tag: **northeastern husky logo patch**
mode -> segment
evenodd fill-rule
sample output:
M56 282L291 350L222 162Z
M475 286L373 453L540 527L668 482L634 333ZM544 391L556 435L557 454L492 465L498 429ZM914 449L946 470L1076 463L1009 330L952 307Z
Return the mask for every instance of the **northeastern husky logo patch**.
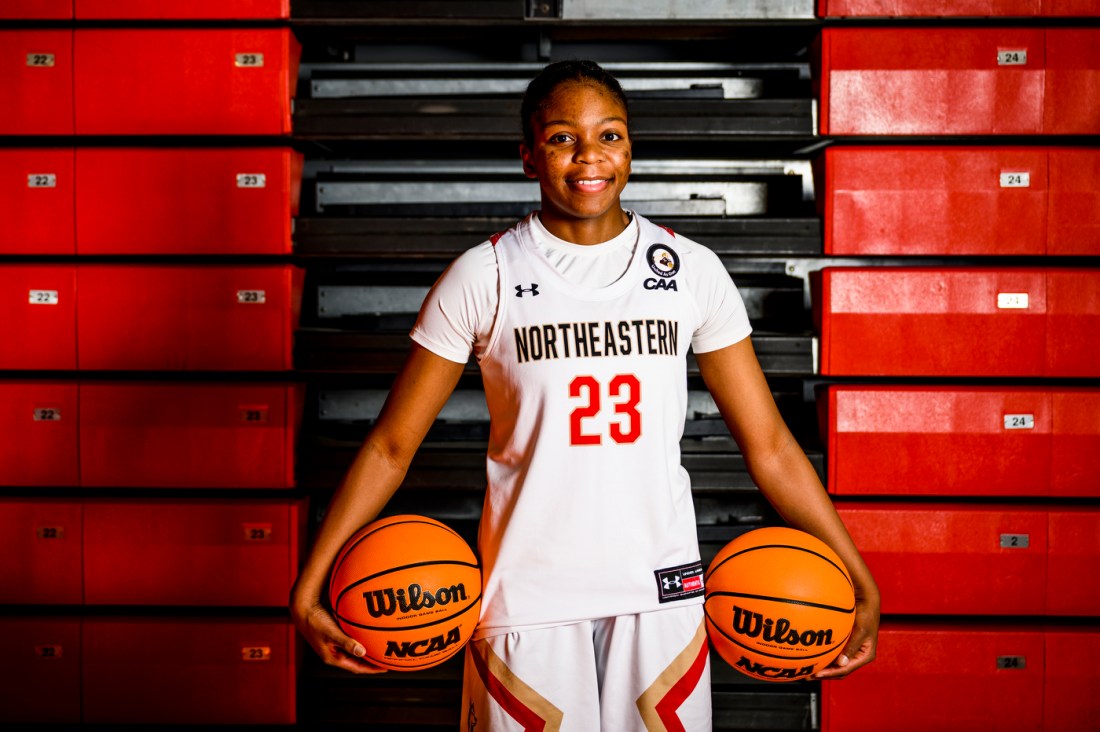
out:
M654 571L657 582L659 603L663 603L681 600L704 595L704 572L701 561L675 567Z
M650 246L647 251L647 261L652 271L659 276L664 278L668 278L672 277L678 273L680 264L678 255L667 245L661 243L657 243Z

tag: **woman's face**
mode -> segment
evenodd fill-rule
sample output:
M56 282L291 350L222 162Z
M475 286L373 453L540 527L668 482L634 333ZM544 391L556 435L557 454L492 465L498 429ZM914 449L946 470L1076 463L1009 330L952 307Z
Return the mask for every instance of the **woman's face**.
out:
M625 109L614 96L595 83L567 82L556 87L541 111L532 122L533 142L531 146L521 145L521 155L526 175L539 181L542 195L541 220L553 231L552 223L559 222L569 225L583 221L599 223L601 218L619 223L615 233L621 230L622 213L619 199L630 173L631 149Z

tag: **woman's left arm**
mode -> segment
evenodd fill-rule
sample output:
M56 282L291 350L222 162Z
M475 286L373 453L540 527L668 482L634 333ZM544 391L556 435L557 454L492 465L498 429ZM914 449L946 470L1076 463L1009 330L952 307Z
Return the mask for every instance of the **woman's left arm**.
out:
M715 351L695 355L701 374L735 440L740 447L751 477L780 515L790 526L816 536L837 552L852 576L856 597L855 626L846 648L834 663L817 674L817 678L843 677L874 659L879 625L880 596L873 578L836 511L817 474L780 415L748 337L735 344Z

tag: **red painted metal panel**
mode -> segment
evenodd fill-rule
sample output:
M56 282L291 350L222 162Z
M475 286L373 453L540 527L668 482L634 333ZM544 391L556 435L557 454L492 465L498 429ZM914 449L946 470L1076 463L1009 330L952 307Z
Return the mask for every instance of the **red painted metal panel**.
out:
M1055 255L1100 255L1100 149L1090 148L1055 148L1050 151L1049 164L1050 185L1048 253Z
M295 385L250 383L188 384L144 383L86 383L81 386L80 463L83 487L288 488L294 485L294 445L301 392Z
M61 383L26 381L0 381L0 486L52 486L73 487L78 485L78 386L74 383Z
M1034 148L912 147L833 147L825 151L825 253L833 255L1041 255L1046 253L1047 202L1047 150Z
M1046 593L1048 613L1052 615L1095 616L1100 615L1100 584L1096 580L1096 569L1100 562L1100 510L1068 507L1049 511L1049 562Z
M1100 377L1100 350L1096 343L1096 334L1100 332L1100 269L1083 269L1051 269L1047 275L1047 317L1046 374L1050 376L1075 377Z
M77 19L157 19L186 20L284 19L289 17L289 0L184 0L149 2L145 0L71 0L75 5L75 14Z
M78 273L78 348L80 368L115 370L288 370L292 368L292 343L303 272L289 265L224 266L218 265L80 265Z
M1064 375L1054 372L1046 373L1047 290L1045 271L1030 269L935 268L924 267L902 268L880 267L876 268L825 268L815 282L815 312L821 332L820 373L829 375L996 376Z
M287 620L267 618L127 618L89 617L84 619L83 660L83 703L85 723L239 724L244 723L283 724L295 722L295 642L293 626Z
M1095 0L1042 0L1042 15L1054 17L1095 17L1100 15L1100 7Z
M0 312L5 314L0 320L0 369L51 370L67 370L76 368L76 328L75 267L71 265L5 264L0 266Z
M1043 134L1070 134L1093 135L1100 133L1100 28L1060 28L1047 30L1047 66L1044 99Z
M875 578L882 595L883 614L954 615L1017 615L1042 614L1046 608L1045 595L1047 572L1047 511L1037 509L953 504L915 505L861 503L841 504L837 509Z
M0 4L0 19L27 20L61 20L72 19L74 15L73 0L3 0Z
M86 501L84 534L85 602L91 605L285 606L298 568L298 502L283 500L185 500L134 499Z
M0 655L4 668L4 687L0 697L0 719L7 723L79 723L81 719L80 694L80 668L81 656L80 620L75 618L0 616Z
M834 135L863 134L911 135L916 134L1037 134L1043 131L1044 31L1036 29L827 28L822 32L821 133Z
M1057 496L1096 497L1100 495L1100 389L1079 389L1054 392L1052 396L1053 417L1051 494Z
M0 603L16 605L31 604L80 604L82 600L82 509L78 502L49 499L21 498L0 498Z
M845 495L1011 496L1046 496L1050 493L1052 413L1051 396L1047 390L1035 388L896 386L832 386L828 388L827 406L828 484L830 492Z
M74 189L74 151L70 148L12 148L0 150L0 218L5 222L0 231L0 254L40 255L75 254Z
M1010 729L1022 732L1038 732L1043 729L1044 640L1041 628L992 624L903 624L885 621L879 633L877 660L841 682L822 684L822 729L826 732L929 732L969 732L992 729Z
M0 30L0 91L5 101L4 110L0 117L0 135L72 135L74 130L73 83L73 30L19 29L15 30Z
M1039 15L1040 0L818 0L817 7L819 17L1027 17Z
M89 29L76 32L75 102L77 135L201 135L205 134L246 135L285 135L290 133L290 108L295 86L300 48L289 29L147 29L135 30Z
M1043 697L1044 701L1044 732L1075 732L1100 729L1100 696L1095 692L1100 686L1100 673L1096 660L1100 655L1100 626L1082 627L1048 627L1045 632L1046 673Z
M298 210L302 156L288 148L84 148L77 150L77 247L80 254L288 254L292 252L291 227Z

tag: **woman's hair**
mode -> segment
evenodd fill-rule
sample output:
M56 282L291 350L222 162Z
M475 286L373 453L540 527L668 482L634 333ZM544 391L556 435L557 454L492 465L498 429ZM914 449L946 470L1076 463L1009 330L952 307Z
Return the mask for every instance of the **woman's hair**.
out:
M553 63L545 67L528 85L521 106L521 118L524 143L530 147L533 143L533 119L542 112L549 98L558 86L567 82L573 82L598 85L615 98L629 115L627 99L618 80L595 62L587 60L568 60Z

